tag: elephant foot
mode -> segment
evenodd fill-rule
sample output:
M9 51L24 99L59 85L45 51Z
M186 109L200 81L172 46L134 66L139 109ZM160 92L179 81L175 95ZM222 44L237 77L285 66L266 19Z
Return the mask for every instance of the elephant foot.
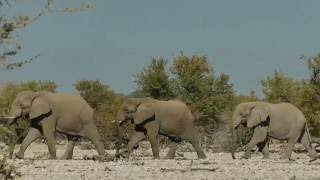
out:
M58 158L56 156L52 156L52 155L48 158L51 160L56 160Z
M310 161L308 162L312 162L318 159L319 158L318 154L314 151L311 152L307 155L310 157Z
M206 155L202 154L204 155L200 155L199 154L198 159L206 159L207 158Z
M120 158L126 158L126 159L130 157L130 153L131 154L129 150L124 150L120 152L115 155L115 157Z
M68 160L72 159L72 156L67 156L63 155L63 156L58 159L61 160Z
M159 160L161 158L158 156L152 158L155 160Z
M249 159L251 156L252 155L246 154L245 153L242 157L241 155L241 159Z
M15 157L18 159L24 159L24 155L23 154L18 152L19 153L15 153Z
M262 160L263 159L269 159L269 156L263 156Z
M105 161L103 162L113 161L116 157L114 155L106 154L105 155L101 155L95 156L95 159L99 161Z
M83 156L85 157L82 159L86 160L101 161L105 162L112 161L115 159L115 156L109 155L110 154L106 154L104 155L95 155L91 157L87 156Z
M286 162L291 163L289 162L294 162L295 160L291 158L285 157L280 157L280 160Z
M293 160L291 158L286 155L281 155L280 158L282 160Z
M171 155L167 155L162 159L167 160L171 160L175 158L174 154L173 156Z

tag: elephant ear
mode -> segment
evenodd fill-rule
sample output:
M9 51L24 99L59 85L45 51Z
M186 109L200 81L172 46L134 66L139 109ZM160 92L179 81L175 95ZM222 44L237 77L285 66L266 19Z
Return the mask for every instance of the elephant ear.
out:
M29 118L32 119L36 118L42 115L49 113L51 110L51 109L48 103L40 97L38 97L33 100L29 115Z
M268 114L266 110L262 108L258 107L254 107L251 112L250 116L248 118L247 123L247 127L252 128L250 127L254 127L267 120L269 115Z
M134 124L136 125L141 124L146 121L153 117L155 113L152 108L149 104L143 104L139 105L136 112L134 116Z

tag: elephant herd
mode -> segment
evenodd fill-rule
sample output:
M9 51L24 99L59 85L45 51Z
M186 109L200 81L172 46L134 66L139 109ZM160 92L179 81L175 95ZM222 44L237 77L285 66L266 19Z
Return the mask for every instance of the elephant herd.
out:
M129 121L134 124L135 132L131 138L125 149L113 156L106 153L96 126L94 123L94 114L93 110L85 100L79 95L56 93L41 91L36 92L26 91L22 91L16 97L10 109L10 113L6 118L9 125L13 124L21 117L27 117L30 121L31 126L26 137L21 144L20 149L15 155L16 158L24 158L24 153L29 145L43 135L47 143L50 155L50 159L56 159L55 137L55 133L58 132L66 135L68 139L68 144L64 154L60 159L72 159L74 146L80 137L86 137L94 144L99 154L95 158L107 158L112 159L119 156L128 157L138 143L147 138L150 142L154 158L159 159L159 150L158 135L165 135L170 140L169 149L166 159L174 159L178 142L185 141L190 142L196 151L199 159L204 159L206 156L201 147L199 142L197 130L194 125L195 118L186 104L179 100L174 100L162 101L151 98L128 98L124 101L117 114L117 122L120 127L124 122ZM254 130L253 136L247 145L243 158L249 158L252 148L256 146L262 153L264 158L268 158L269 154L268 145L271 138L289 141L287 147L282 157L290 160L292 152L295 143L300 142L304 145L312 161L318 158L316 151L311 147L311 140L305 117L301 111L291 104L287 103L273 104L265 102L249 102L239 104L236 109L233 115L233 132L242 124ZM232 157L235 158L234 152L237 147L233 144L232 153ZM233 142L237 141L237 136L235 132L232 137Z

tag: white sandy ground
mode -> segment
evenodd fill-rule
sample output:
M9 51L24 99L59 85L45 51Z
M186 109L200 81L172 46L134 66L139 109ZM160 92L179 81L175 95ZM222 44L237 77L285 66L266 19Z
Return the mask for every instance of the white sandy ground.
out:
M118 180L161 179L170 180L181 179L185 180L198 179L265 179L282 180L288 179L292 180L311 179L320 179L320 159L311 163L305 153L293 154L294 161L279 160L279 153L271 153L271 158L267 160L263 159L260 153L254 153L251 159L248 160L238 159L234 161L229 153L206 153L208 157L206 160L197 160L196 152L177 152L181 155L174 160L153 160L151 154L151 149L143 150L136 150L131 157L129 161L120 160L116 162L98 162L90 160L82 160L85 155L93 155L97 154L95 150L81 150L78 145L75 149L73 160L47 160L47 145L34 143L28 149L25 155L26 159L22 160L17 159L13 160L9 160L9 163L13 163L22 176L17 178L19 180L79 180L111 179ZM64 149L64 145L57 145L58 155L62 154ZM161 155L163 158L166 150L162 150ZM193 159L193 163L190 171L190 164ZM115 151L107 151L112 155ZM197 168L209 170L194 170ZM237 153L238 158L242 153Z

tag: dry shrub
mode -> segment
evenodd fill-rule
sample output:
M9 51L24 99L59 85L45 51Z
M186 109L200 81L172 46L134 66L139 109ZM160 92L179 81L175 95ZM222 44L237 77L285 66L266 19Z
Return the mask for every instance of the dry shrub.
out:
M8 180L15 179L17 177L21 176L21 174L19 173L14 165L8 163L6 158L5 157L0 160L0 179Z

